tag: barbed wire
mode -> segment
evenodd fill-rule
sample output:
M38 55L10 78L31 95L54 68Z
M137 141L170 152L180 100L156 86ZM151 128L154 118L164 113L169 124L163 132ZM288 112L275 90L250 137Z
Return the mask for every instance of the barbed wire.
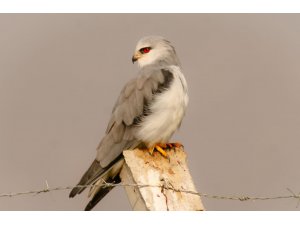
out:
M268 200L293 199L298 199L297 206L298 208L300 201L300 194L295 194L291 189L287 188L287 190L290 194L286 195L272 196L252 196L242 195L238 196L232 195L233 196L218 195L202 193L194 191L181 189L177 189L170 185L166 181L164 184L160 185L141 184L111 183L103 182L103 184L80 185L59 187L50 188L47 181L45 181L46 187L43 189L27 191L18 192L4 193L0 193L0 198L9 197L14 197L24 195L36 195L56 191L70 190L77 187L78 188L104 187L139 187L137 188L155 187L160 188L166 190L172 190L176 192L180 192L190 194L197 195L201 197L210 198L208 199L227 200L243 201Z

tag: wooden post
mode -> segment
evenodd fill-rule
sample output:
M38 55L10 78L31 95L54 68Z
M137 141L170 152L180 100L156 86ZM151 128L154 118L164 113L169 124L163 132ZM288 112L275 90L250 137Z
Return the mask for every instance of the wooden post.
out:
M139 184L154 185L152 186L140 186L125 186L126 191L133 210L200 210L204 210L200 196L194 194L175 190L183 190L197 192L188 169L186 161L186 154L182 148L176 148L178 149L168 151L169 160L163 157L160 153L156 152L151 156L148 151L138 149L132 150L125 150L123 153L125 159L125 163L121 172L121 177L122 183L131 184Z

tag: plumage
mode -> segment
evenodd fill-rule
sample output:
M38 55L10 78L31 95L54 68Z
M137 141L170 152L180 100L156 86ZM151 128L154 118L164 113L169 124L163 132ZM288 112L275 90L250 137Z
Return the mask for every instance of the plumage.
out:
M132 60L139 63L140 69L137 77L129 81L122 90L113 108L111 118L108 124L105 134L98 147L96 158L90 167L81 179L78 185L100 184L104 181L109 182L119 182L119 173L123 164L122 150L127 149L133 149L140 146L145 146L150 148L159 143L167 143L172 135L180 125L188 102L187 85L183 74L174 48L170 42L159 36L151 36L141 39L138 43ZM86 211L92 209L112 188L95 186L90 191L91 200L87 206ZM76 187L70 192L70 197L80 194L86 187ZM142 48L147 48L152 49L146 53L140 52Z

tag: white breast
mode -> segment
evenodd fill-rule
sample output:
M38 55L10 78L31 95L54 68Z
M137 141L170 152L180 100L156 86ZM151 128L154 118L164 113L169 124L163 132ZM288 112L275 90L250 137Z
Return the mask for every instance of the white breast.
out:
M144 118L137 132L137 137L141 140L149 146L147 147L152 147L156 144L161 143L167 143L170 138L180 125L184 115L188 102L187 88L187 84L185 79L179 67L175 66L171 66L167 68L174 75L174 79L171 85L168 90L163 92L155 97L153 103L150 107L151 114Z

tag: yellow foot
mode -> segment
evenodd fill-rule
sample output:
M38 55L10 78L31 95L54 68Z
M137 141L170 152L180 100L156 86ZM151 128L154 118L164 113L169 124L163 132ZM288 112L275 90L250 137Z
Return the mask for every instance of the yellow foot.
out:
M167 158L169 158L167 152L163 149L167 149L167 145L165 144L158 144L153 147L148 149L149 152L152 156L154 151L155 150L161 153L161 155L162 155Z
M161 147L158 145L157 146L156 144L155 149L161 153L164 157L168 158L167 152Z
M173 143L169 143L163 144L161 143L157 144L153 147L148 149L149 152L152 156L155 150L161 153L164 157L169 158L167 153L166 150L178 148L183 147L183 145L181 143L177 142Z

